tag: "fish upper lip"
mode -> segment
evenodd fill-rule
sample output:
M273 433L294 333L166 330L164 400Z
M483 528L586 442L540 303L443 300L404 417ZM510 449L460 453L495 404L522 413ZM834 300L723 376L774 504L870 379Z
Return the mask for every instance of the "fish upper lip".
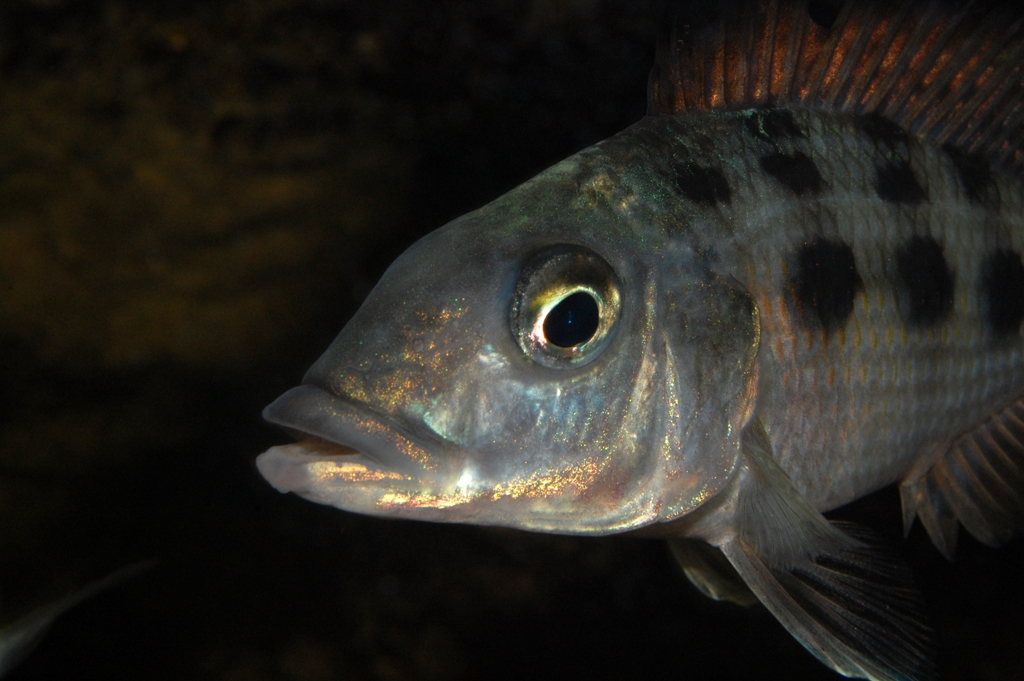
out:
M311 384L304 384L287 391L264 409L262 415L266 421L303 435L321 439L338 446L349 448L388 469L420 476L438 466L436 458L415 438L407 434L399 425L377 417L368 410Z

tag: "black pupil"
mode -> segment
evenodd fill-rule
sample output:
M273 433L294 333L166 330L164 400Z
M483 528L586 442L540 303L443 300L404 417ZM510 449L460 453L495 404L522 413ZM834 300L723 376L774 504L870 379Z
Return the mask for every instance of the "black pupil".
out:
M589 341L598 329L600 317L598 304L593 296L585 292L576 292L566 297L550 310L543 323L544 336L551 344L561 347L573 347Z

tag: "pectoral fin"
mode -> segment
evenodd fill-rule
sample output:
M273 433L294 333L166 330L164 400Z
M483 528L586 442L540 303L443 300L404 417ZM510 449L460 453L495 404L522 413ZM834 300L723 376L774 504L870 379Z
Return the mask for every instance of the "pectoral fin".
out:
M773 460L767 437L756 423L744 443L745 462L739 478L735 507L735 532L719 547L750 589L798 641L820 660L843 675L882 681L907 681L933 678L931 632L925 621L921 597L908 566L865 529L849 523L830 523L798 493L788 476Z
M693 585L704 594L712 599L730 601L746 607L759 601L751 591L732 565L719 549L702 540L683 538L670 538L668 542L669 547L684 573Z
M901 486L905 530L909 530L915 515L919 517L936 547L950 560L955 550L959 522L978 540L989 546L997 546L1007 542L1024 527L1024 400L1019 400L955 440L946 451L923 472L914 469Z

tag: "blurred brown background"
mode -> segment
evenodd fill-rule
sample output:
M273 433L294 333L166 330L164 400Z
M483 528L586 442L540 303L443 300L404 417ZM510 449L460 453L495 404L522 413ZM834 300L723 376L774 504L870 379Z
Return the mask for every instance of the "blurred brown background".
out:
M661 21L659 3L598 0L353 1L281 0L189 1L9 0L0 5L0 624L134 560L157 558L157 568L69 612L11 679L97 678L234 680L616 678L835 678L792 641L765 611L707 602L686 583L661 543L628 538L572 539L486 529L381 521L347 514L275 493L254 471L254 455L287 438L260 422L261 407L295 383L343 325L390 261L422 234L500 194L546 166L629 125L644 114L647 75ZM941 644L940 665L945 679L1024 679L1024 550L1019 542L995 552L964 539L957 564L946 564L916 530L906 548L927 595ZM889 489L846 513L900 540L897 497Z

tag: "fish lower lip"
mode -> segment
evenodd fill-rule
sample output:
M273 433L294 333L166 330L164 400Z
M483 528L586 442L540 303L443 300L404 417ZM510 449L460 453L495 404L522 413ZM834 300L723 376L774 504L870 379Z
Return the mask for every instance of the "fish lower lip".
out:
M336 505L339 501L359 499L376 501L380 484L391 485L398 484L415 488L418 483L413 477L387 468L354 449L329 442L320 438L308 437L296 443L272 447L257 457L256 466L261 474L274 488L283 493L293 492L319 503Z
M359 454L388 469L419 475L436 468L438 462L416 440L404 434L399 426L382 420L353 404L313 385L305 384L289 390L264 409L263 416L266 421L298 433L301 439L318 439L317 449L328 455L348 456Z

